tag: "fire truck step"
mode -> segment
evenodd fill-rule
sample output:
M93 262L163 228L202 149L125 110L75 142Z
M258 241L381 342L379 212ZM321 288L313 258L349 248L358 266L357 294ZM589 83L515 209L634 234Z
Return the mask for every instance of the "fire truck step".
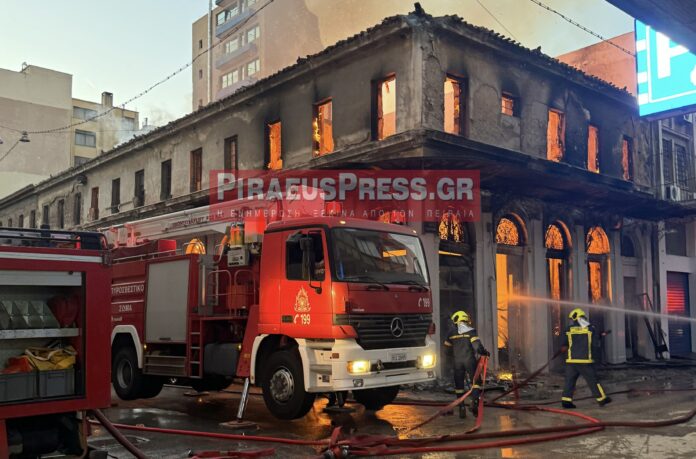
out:
M168 376L186 376L186 358L182 356L145 355L144 372L147 374L152 374Z

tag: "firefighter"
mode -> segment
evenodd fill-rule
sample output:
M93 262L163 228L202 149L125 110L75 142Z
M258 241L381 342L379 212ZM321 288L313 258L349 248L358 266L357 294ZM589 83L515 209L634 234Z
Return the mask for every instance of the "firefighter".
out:
M482 356L490 356L489 352L484 348L468 314L463 311L458 311L451 315L451 321L444 345L453 349L455 393L458 398L465 393L465 381L468 373L468 381L472 387L472 396L471 409L474 416L478 416L478 403L482 385L481 376L473 381L476 372L478 359ZM459 418L466 418L466 408L462 403L459 407Z
M564 390L562 396L562 408L576 408L572 398L578 377L583 376L598 404L603 406L613 401L605 393L597 378L593 357L593 349L598 343L599 336L596 334L594 326L590 324L584 311L578 307L570 312L569 317L573 322L566 329L562 350L567 351Z

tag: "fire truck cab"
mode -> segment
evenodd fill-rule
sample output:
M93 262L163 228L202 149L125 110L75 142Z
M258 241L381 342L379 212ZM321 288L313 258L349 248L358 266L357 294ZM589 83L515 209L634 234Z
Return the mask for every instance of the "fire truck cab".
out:
M124 399L156 396L167 378L177 378L200 390L221 390L237 377L261 387L267 408L280 419L295 419L309 412L317 393L353 391L354 397L370 409L378 409L395 399L400 385L434 380L435 345L430 336L434 331L428 273L422 244L415 231L407 227L366 220L319 216L282 219L268 223L256 213L222 225L210 221L210 209L199 209L200 215L189 211L127 224L111 233L125 235L126 245L114 248L112 299L112 381L117 394ZM177 245L175 239L187 238L214 228L226 235L214 254L204 254L198 241Z

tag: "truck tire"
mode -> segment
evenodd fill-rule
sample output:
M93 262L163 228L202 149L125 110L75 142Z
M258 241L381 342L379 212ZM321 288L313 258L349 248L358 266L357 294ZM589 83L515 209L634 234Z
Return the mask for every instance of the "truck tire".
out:
M400 387L398 386L392 386L386 387L352 391L356 401L364 406L368 410L378 410L394 401L398 394Z
M135 350L130 346L119 348L114 356L112 364L112 384L116 393L121 400L132 400L140 398L145 394L145 378L138 366L137 356Z
M275 417L286 420L298 419L306 415L312 407L316 394L305 392L302 365L299 357L296 352L284 350L273 353L264 366L265 370L261 376L263 396L266 406Z

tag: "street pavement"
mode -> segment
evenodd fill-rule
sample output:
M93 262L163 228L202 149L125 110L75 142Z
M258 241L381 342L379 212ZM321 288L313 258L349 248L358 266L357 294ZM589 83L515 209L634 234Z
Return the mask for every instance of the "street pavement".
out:
M632 458L639 457L662 458L690 458L696 456L696 418L686 423L670 427L652 428L608 428L602 431L569 439L521 446L488 449L457 453L429 453L419 457L430 458L471 457L494 458L525 458L561 456L565 458ZM363 410L362 406L352 403L355 412L329 415L323 412L327 399L318 398L312 411L303 419L288 422L275 419L266 410L256 389L250 399L245 418L258 424L258 430L244 431L250 435L278 436L283 438L320 440L329 437L335 426L356 434L398 435L433 414L438 408L428 406L390 405L377 412ZM186 396L190 389L168 385L157 398L124 402L114 396L112 407L104 411L113 422L126 424L210 432L241 433L221 427L220 423L234 419L239 399L239 387L233 385L226 391L200 396ZM638 392L613 395L614 402L600 409L592 399L577 401L578 412L607 421L662 420L682 415L696 408L696 391ZM150 458L186 458L190 451L275 449L275 457L316 457L320 448L198 438L186 436L126 431L126 435ZM605 389L610 393L630 389L682 389L696 387L696 368L640 368L602 371ZM552 413L526 412L486 407L481 432L565 425L581 422L574 418ZM561 376L554 375L542 378L521 393L523 403L554 403L546 406L559 408ZM409 437L462 433L473 426L474 418L470 415L464 421L455 416L441 417L410 433ZM111 457L124 458L132 457L101 428L96 427L90 443L94 446L108 451ZM451 400L453 396L439 390L404 390L398 400ZM576 399L590 395L584 383L580 379ZM489 399L496 393L489 390Z

